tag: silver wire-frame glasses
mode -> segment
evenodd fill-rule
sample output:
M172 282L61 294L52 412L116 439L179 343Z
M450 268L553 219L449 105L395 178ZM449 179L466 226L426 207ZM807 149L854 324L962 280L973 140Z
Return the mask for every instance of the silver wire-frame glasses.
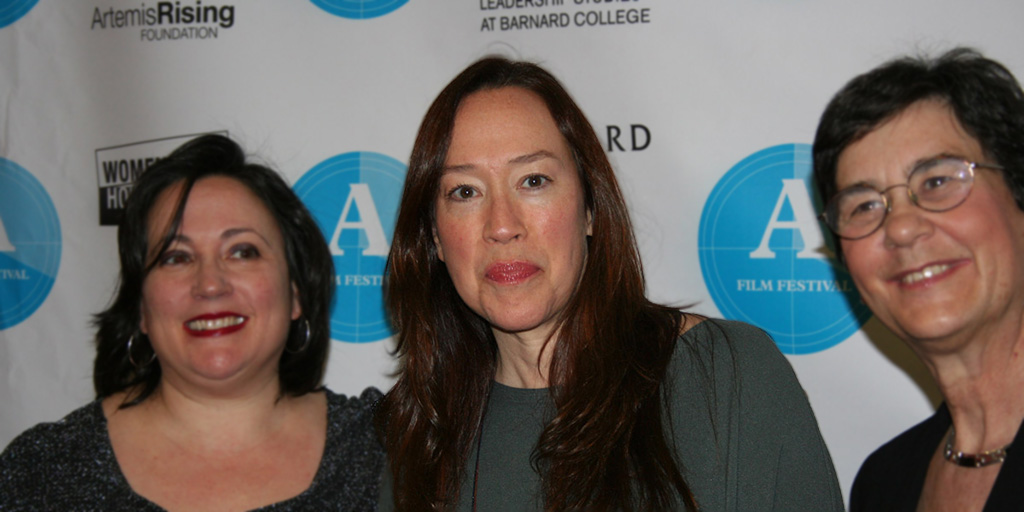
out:
M820 217L833 232L841 238L852 240L863 238L873 234L882 224L893 206L887 193L896 188L905 187L908 197L913 204L927 211L938 212L948 211L962 204L970 194L974 180L974 169L979 168L1002 170L1002 166L972 162L956 157L941 157L922 162L912 169L905 184L896 184L881 190L867 183L858 183L840 191L829 201Z

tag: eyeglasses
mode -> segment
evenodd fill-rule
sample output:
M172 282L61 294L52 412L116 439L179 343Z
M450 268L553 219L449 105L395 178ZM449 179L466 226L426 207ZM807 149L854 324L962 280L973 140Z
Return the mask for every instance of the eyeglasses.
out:
M975 163L956 158L945 157L926 161L918 165L911 171L905 184L899 184L880 190L868 184L857 184L839 191L828 203L819 218L839 237L852 240L863 238L875 232L883 223L892 206L887 194L895 188L906 187L908 197L913 204L927 211L934 212L948 211L962 204L970 194L974 180L974 168L984 168L1002 170L1001 166Z

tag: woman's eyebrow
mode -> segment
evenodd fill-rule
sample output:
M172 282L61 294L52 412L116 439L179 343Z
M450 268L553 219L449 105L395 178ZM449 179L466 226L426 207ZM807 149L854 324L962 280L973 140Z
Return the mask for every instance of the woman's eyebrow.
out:
M509 163L516 164L529 163L546 158L550 158L557 159L557 157L551 152L547 150L539 150L535 152L515 157L509 160Z

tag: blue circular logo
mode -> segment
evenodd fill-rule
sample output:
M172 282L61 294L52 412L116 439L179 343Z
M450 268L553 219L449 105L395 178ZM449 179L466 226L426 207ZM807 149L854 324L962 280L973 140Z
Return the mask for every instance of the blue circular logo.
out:
M367 19L374 18L388 14L396 10L406 4L408 0L311 0L313 4L325 11L337 16L353 19Z
M53 203L42 185L26 170L14 162L0 157L0 329L11 327L31 316L47 297L55 281L61 257L61 233L58 216Z
M39 0L0 0L0 28L3 28L13 23L29 12Z
M336 294L331 317L332 338L341 341L359 343L378 341L391 336L383 301L383 274L399 206L406 168L402 163L388 156L371 152L349 152L329 158L312 168L294 186L295 191L308 207L327 241L334 257Z
M826 243L823 225L816 219L821 202L811 194L811 146L806 144L785 144L767 148L745 158L726 173L714 188L702 212L698 246L703 277L714 302L725 317L745 321L761 327L771 334L782 352L789 354L807 354L825 350L847 339L871 316L870 311L861 301L848 272L837 263L832 249Z

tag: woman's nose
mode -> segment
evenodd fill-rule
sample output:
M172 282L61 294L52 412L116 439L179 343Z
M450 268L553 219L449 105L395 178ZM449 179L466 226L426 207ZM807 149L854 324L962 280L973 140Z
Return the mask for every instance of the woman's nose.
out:
M497 194L489 198L484 236L489 241L505 243L521 238L525 233L525 227L521 219L521 213L514 199L505 194Z
M934 230L934 226L928 217L928 212L914 204L906 193L890 193L889 210L883 222L883 228L887 242L890 246L897 247L909 246L922 237L929 235Z
M193 294L199 298L212 298L221 296L229 293L232 289L226 274L224 270L218 262L199 262L196 267L196 271L195 282L193 286Z

